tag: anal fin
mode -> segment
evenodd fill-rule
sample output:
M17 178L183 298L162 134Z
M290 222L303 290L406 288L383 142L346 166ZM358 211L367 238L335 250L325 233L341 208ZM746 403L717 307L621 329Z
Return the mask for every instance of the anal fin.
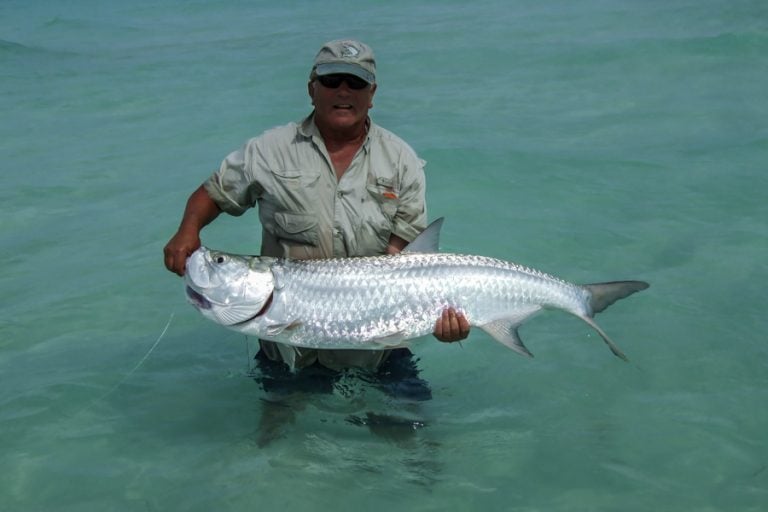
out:
M519 353L528 357L533 357L533 355L525 346L519 336L517 329L527 319L541 310L541 306L534 306L518 312L510 316L481 325L479 327L498 342Z
M492 337L497 341L521 354L530 357L534 356L525 346L519 336L517 330L517 326L513 326L507 320L500 320L480 326L480 328Z

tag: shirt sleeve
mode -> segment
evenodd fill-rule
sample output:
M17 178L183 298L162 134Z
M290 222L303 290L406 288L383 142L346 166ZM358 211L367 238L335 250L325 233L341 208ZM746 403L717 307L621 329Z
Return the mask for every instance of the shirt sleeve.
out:
M400 195L399 206L396 214L392 233L409 242L413 240L426 227L427 217L426 201L425 197L426 183L424 169L426 162L411 152L407 152L403 155L402 172L400 180Z
M246 157L248 150L248 143L240 149L229 154L223 161L218 171L213 174L203 185L211 198L221 210L231 215L237 216L241 215L248 209L254 206L262 188L249 172Z

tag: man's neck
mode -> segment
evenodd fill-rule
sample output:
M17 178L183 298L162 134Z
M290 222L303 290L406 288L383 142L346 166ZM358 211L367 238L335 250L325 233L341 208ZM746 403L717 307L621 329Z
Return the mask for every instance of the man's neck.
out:
M358 147L362 145L368 132L370 122L367 118L364 122L355 125L343 130L330 129L321 125L316 123L327 149L331 151L351 146L356 146Z

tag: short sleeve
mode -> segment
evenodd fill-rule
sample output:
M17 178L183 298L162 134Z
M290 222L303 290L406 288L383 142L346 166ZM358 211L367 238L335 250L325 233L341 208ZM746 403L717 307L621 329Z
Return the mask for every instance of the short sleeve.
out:
M248 209L254 206L259 193L260 186L253 178L248 170L245 156L248 148L247 144L242 148L229 154L222 162L219 170L212 175L203 185L211 198L219 207L222 211L235 216L241 215Z
M426 162L411 151L407 151L402 155L400 185L400 197L399 206L394 221L393 234L409 242L413 240L426 227L427 215L425 192L426 184L424 169Z

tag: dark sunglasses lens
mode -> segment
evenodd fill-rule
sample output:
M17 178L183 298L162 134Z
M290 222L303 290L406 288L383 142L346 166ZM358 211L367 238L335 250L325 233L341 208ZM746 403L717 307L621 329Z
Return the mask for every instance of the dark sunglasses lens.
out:
M324 76L319 76L318 81L325 87L334 89L339 87L342 81L341 77L337 75L326 75Z
M360 90L366 87L368 83L358 77L351 75L326 75L318 77L318 81L325 87L333 89L338 88L342 82L346 82L349 88L356 90Z
M345 79L346 82L351 89L359 90L364 88L369 84L361 79L355 76L346 76Z

